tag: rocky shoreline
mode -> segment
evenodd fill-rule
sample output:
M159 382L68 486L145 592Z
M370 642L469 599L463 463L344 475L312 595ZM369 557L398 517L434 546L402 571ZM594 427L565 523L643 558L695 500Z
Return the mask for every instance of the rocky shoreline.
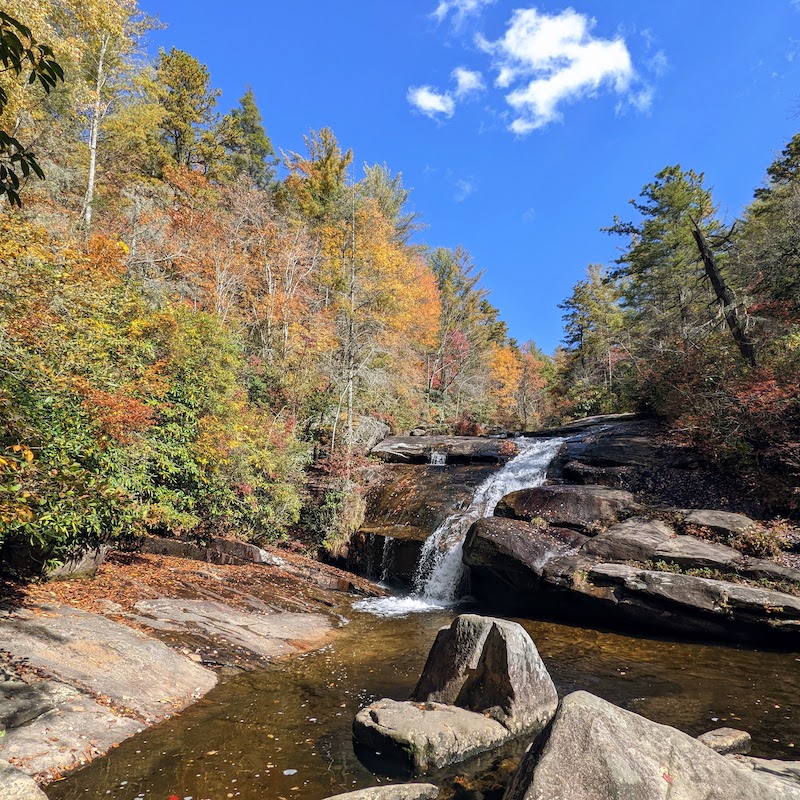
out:
M88 763L129 737L192 704L215 686L219 678L253 669L269 661L318 648L334 636L341 622L337 611L352 591L370 595L381 591L368 582L303 557L219 540L197 553L193 545L168 540L150 541L145 548L156 552L136 554L113 553L92 578L4 587L0 620L0 774L4 800L42 800L40 788L64 772Z

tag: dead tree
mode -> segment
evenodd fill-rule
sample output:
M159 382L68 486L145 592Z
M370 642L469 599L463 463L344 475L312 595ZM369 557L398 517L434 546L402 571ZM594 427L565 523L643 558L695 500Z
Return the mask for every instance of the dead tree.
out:
M723 313L727 325L734 339L741 354L750 365L755 368L757 363L754 345L748 337L743 324L739 308L736 303L733 293L726 283L717 265L714 255L697 223L693 221L693 233L706 274L713 288L715 295Z

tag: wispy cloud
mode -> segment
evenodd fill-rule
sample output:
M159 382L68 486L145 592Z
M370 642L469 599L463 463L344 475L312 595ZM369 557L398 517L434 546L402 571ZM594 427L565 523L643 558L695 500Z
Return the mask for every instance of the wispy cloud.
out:
M595 21L570 9L556 15L549 15L531 8L514 11L504 37L494 42L478 37L478 46L491 56L497 72L496 87L512 90L504 96L516 115L509 127L514 133L525 134L561 119L561 106L595 94L603 87L622 96L627 94L636 77L628 48L622 38L604 39L594 37L591 32Z
M427 116L434 118L440 115L448 118L453 116L455 108L455 101L449 92L439 93L428 85L417 87L410 87L407 94L407 101L416 109Z
M480 72L470 70L464 67L457 67L450 75L455 84L455 89L441 92L428 85L417 87L410 87L407 94L407 100L415 109L432 118L439 116L448 118L453 116L456 107L456 103L485 89L483 78Z
M462 67L458 67L452 72L452 77L456 82L455 97L460 99L476 92L482 91L485 87L481 73Z
M484 7L491 5L497 0L441 0L432 15L441 24L447 17L452 15L455 25L458 26L468 17L478 15Z
M463 202L477 191L477 186L473 180L469 179L457 179L454 183L455 190L454 199L458 203Z

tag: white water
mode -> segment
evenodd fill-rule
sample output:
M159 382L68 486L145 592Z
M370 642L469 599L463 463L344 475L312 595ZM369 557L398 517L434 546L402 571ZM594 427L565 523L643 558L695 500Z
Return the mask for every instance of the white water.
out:
M447 518L423 544L414 578L414 590L411 595L394 597L368 599L354 603L354 608L382 616L399 616L414 612L445 608L452 605L458 600L465 573L462 561L463 544L467 531L476 520L493 514L494 508L502 497L512 492L541 485L545 479L547 468L565 440L561 438L547 439L533 439L519 438L514 440L519 450L518 454L479 486L469 506Z

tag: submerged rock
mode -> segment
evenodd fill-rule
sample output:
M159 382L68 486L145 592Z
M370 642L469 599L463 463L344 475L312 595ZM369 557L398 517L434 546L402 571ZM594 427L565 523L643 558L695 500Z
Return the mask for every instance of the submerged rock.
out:
M362 710L356 715L353 731L358 742L381 753L385 757L405 764L413 774L423 774L499 746L509 739L509 732L498 722L481 714L451 705L439 703L416 703L382 699Z
M644 800L663 798L675 800L798 800L800 790L763 780L754 772L747 772L687 734L624 710L584 691L568 695L562 702L550 728L528 753L505 795L504 800Z
M705 733L697 737L699 741L716 752L723 755L732 754L748 754L751 749L751 737L749 732L726 727L722 727Z
M431 784L416 783L414 784L403 784L374 787L336 795L324 800L432 800L438 796L439 791L437 787Z
M440 768L493 748L517 736L536 733L546 725L555 713L557 698L555 687L530 637L519 624L475 615L461 615L447 628L440 630L411 701L381 700L359 711L354 722L354 736L358 742L401 762L416 775Z

